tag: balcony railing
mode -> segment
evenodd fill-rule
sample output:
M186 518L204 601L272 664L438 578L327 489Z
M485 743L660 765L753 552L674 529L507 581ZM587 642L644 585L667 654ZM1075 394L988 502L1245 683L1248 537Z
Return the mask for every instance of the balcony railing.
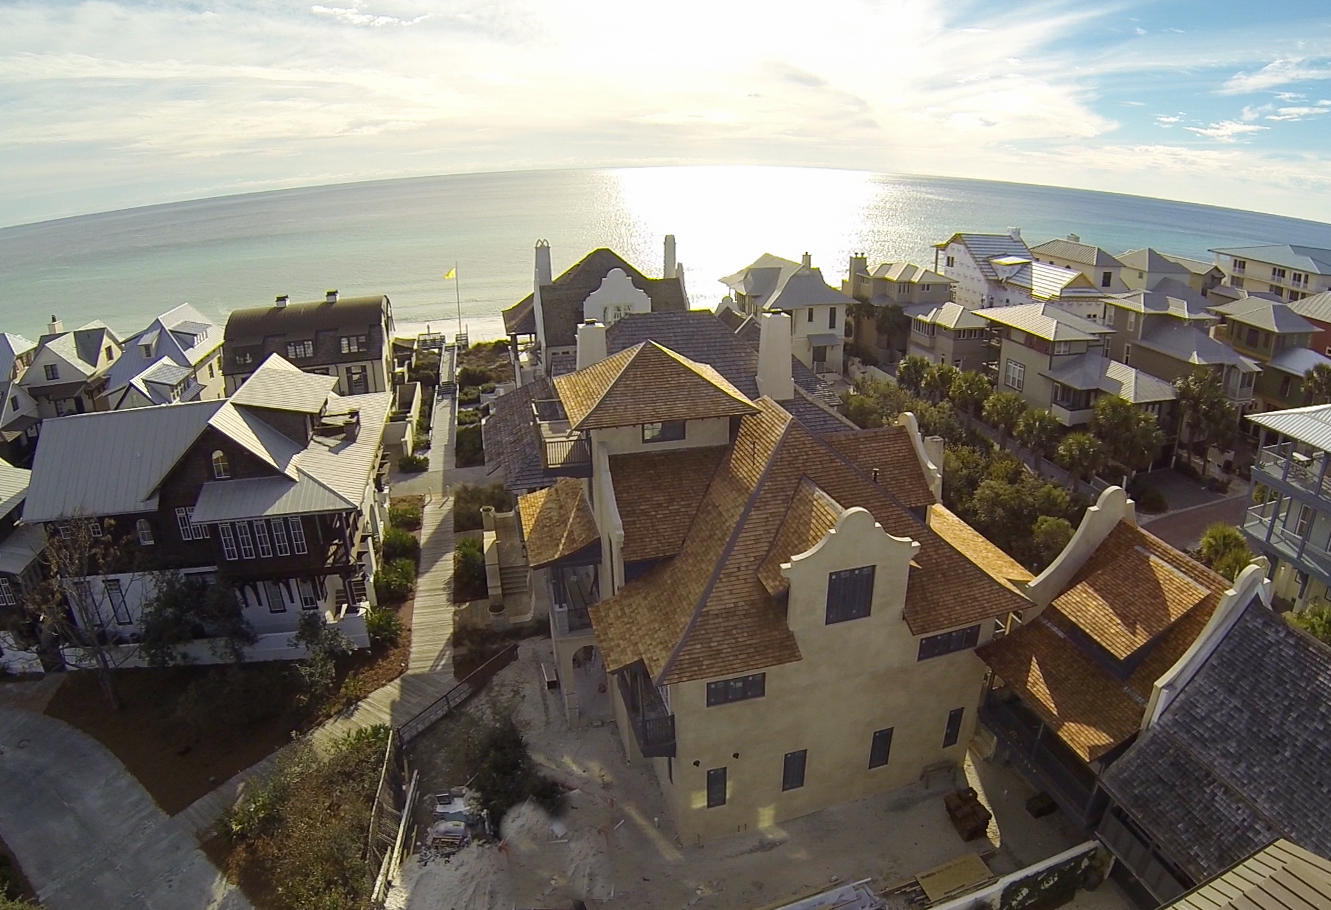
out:
M1296 528L1290 528L1282 525L1285 515L1268 516L1262 512L1272 506L1254 505L1247 510L1241 527L1242 531L1261 545L1274 550L1283 558L1306 570L1310 570L1327 580L1331 580L1331 552L1309 541L1307 530L1302 533Z
M1292 441L1264 447L1258 453L1254 467L1256 471L1272 481L1277 481L1322 498L1331 498L1331 466L1326 465L1328 453L1307 455L1297 451Z
M1070 427L1077 426L1088 423L1094 414L1094 408L1074 408L1056 403L1051 403L1050 412L1062 425Z
M656 688L640 669L633 668L617 673L621 693L640 749L644 757L674 757L676 750L674 716L669 711Z
M556 632L561 635L577 634L591 629L588 607L599 599L597 580L593 577L587 585L574 573L556 568L551 571L551 589L554 621Z
M586 440L578 432L559 435L547 435L543 434L543 443L544 465L548 470L559 470L589 466L591 461L590 448Z

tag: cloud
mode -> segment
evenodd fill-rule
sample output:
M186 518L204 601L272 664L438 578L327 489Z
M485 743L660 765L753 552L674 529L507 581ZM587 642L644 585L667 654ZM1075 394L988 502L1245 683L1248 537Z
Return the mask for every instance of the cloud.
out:
M1144 36L1148 34L1147 30L1144 28L1139 26L1134 28L1134 31L1137 36Z
M418 24L428 18L428 14L421 14L409 19L405 19L390 15L376 14L364 12L359 7L332 7L320 5L312 5L309 10L316 15L326 16L347 24L360 27L380 28L387 26L410 26Z
M1183 127L1187 131L1222 142L1229 143L1236 142L1241 137L1270 129L1260 125L1231 120L1221 120L1213 123L1206 127Z
M1181 116L1175 115L1156 115L1155 120L1156 124L1165 128L1170 128L1181 120Z
M1252 73L1240 71L1229 78L1220 88L1221 94L1245 94L1268 90L1294 82L1315 81L1331 79L1331 61L1326 58L1287 58L1275 60Z
M1320 101L1313 105L1287 106L1276 108L1274 113L1270 113L1266 117L1267 121L1294 122L1323 116L1331 112L1331 101Z

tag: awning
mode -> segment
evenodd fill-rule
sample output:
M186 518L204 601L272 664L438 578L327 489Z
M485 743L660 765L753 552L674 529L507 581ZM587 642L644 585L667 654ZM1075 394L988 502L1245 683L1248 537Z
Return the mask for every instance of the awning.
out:
M843 343L844 339L839 335L833 332L811 334L807 336L810 344L814 346L832 346Z

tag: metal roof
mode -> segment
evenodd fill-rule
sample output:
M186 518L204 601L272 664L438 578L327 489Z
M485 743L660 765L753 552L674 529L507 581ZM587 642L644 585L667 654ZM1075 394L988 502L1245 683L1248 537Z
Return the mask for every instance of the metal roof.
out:
M26 494L30 483L31 474L30 470L17 467L0 458L0 516L8 514L23 498Z
M1227 345L1213 338L1204 330L1190 323L1170 322L1154 328L1131 344L1158 352L1193 365L1234 365L1244 372L1260 372L1261 368L1257 362L1240 354Z
M801 266L797 270L783 275L778 287L765 301L766 306L776 309L789 310L803 307L829 305L848 305L855 301L828 285L818 268Z
M1219 875L1179 898L1161 910L1323 910L1331 905L1331 861L1281 838Z
M1316 352L1306 348L1295 348L1282 351L1267 362L1266 366L1298 377L1304 377L1314 368L1320 365L1326 365L1331 366L1331 360Z
M948 239L934 245L936 249L944 249L954 242L960 242L968 251L975 261L982 276L987 280L994 281L998 277L991 260L1007 256L1016 256L1026 259L1030 259L1030 250L1020 237L1014 237L1009 234L966 233L960 232L953 235Z
M833 331L824 333L815 333L807 336L810 344L820 346L833 346L844 342L844 338Z
M945 327L951 329L977 329L984 328L988 325L976 312L953 302L949 302L941 305L929 307L914 317L928 323Z
M1122 263L1106 251L1094 245L1068 239L1056 238L1039 244L1030 248L1033 253L1104 268L1120 267Z
M16 575L21 574L44 549L46 542L45 532L41 525L19 524L0 544L0 572Z
M900 283L908 283L917 284L922 283L957 284L956 280L942 274L908 262L898 262L894 263L884 263L877 267L871 274L873 278L885 279Z
M1324 323L1331 323L1331 291L1324 291L1298 300L1289 302L1287 307L1296 313L1308 319Z
M1036 337L1052 341L1093 341L1097 336L1113 334L1115 329L1084 319L1047 302L977 310L975 314L987 320L1026 332Z
M1123 399L1133 404L1140 404L1175 400L1177 396L1172 384L1130 366L1093 353L1086 353L1041 374L1056 382L1080 390L1096 389Z
M231 397L231 401L238 405L311 414L319 413L338 380L335 376L304 372L277 354L270 354Z
M1331 249L1287 244L1276 244L1245 247L1211 249L1210 252L1235 258L1321 274L1331 274Z
M1144 314L1170 315L1179 319L1192 320L1197 319L1214 321L1216 317L1209 310L1214 303L1180 282L1168 278L1160 280L1151 290L1140 290L1106 296L1104 300L1109 305Z
M1317 331L1317 326L1309 322L1283 302L1256 295L1250 295L1225 304L1210 307L1211 311L1241 324L1281 334L1310 333Z
M1309 445L1318 451L1331 452L1331 403L1248 415L1248 421Z
M283 476L211 481L201 487L194 509L194 520L200 523L307 513L338 512L354 508L356 504L347 502L310 476L303 475L295 481Z

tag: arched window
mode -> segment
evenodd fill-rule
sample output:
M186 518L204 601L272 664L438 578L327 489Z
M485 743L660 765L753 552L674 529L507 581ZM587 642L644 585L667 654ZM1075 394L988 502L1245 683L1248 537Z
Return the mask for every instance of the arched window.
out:
M212 453L212 462L213 472L216 479L225 479L230 477L229 468L226 456L221 450L217 450Z
M141 545L150 546L154 544L155 540L152 527L148 520L142 518L137 520L136 525L137 534Z

